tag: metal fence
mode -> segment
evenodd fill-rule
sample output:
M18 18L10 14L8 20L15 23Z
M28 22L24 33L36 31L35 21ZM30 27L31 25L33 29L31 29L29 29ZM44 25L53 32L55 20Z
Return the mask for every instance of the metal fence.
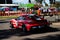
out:
M60 20L60 15L54 15L52 16L45 16L43 17L49 21L54 22L59 22Z

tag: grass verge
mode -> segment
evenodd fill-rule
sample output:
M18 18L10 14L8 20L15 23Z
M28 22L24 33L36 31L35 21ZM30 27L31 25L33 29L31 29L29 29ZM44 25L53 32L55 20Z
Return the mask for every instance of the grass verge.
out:
M17 18L19 16L13 15L11 16L0 16L0 20L4 20L8 19Z

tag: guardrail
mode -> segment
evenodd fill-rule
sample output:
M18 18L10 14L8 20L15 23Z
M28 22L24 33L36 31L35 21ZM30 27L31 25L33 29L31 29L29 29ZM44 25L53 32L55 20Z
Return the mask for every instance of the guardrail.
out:
M0 11L0 16L5 16L16 15L21 14L21 11Z
M0 11L0 16L6 16L13 15L17 15L22 13L22 11ZM60 12L58 12L57 15L60 15ZM46 14L50 14L48 13L42 13L45 15ZM54 12L53 14L55 14Z

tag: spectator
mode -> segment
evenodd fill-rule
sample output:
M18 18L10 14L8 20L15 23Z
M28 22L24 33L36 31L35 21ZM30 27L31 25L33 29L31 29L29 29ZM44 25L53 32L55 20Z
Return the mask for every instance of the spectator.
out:
M31 8L29 12L31 15L33 11Z
M40 16L41 12L41 10L39 8L37 11L37 15Z

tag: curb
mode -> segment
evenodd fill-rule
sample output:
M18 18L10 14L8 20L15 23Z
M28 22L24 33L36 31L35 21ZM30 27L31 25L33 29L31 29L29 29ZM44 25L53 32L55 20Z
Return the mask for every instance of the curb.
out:
M52 25L60 25L60 22L56 22L58 23L52 23Z

